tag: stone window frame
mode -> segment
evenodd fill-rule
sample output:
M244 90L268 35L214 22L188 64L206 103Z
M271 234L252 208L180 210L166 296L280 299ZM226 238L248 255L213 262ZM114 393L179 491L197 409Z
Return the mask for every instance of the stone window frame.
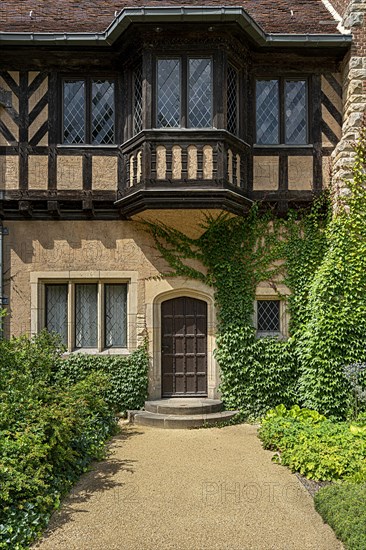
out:
M257 294L253 306L253 325L256 330L256 337L259 338L271 336L276 337L280 339L287 339L289 335L288 334L288 330L289 316L288 312L287 303L285 299L280 297L278 294ZM258 331L257 304L258 301L279 301L279 319L280 327L279 331Z
M254 120L253 131L254 129L254 145L259 148L276 148L280 147L293 148L300 148L312 145L311 137L312 135L310 124L311 126L311 89L309 77L308 75L280 75L276 74L270 75L266 75L256 74L254 81L254 88L253 92L254 102L253 116ZM278 143L268 144L259 143L257 140L257 112L256 91L257 81L266 81L277 80L279 84L279 139ZM288 81L304 81L306 85L306 142L302 144L294 144L286 143L285 106L285 83Z
M86 352L92 354L112 355L116 354L127 355L137 347L137 273L132 271L60 271L56 272L33 272L30 279L31 287L31 335L35 335L45 328L46 317L45 294L47 284L68 284L68 334L67 353L75 353ZM127 284L127 348L104 348L104 321L103 317L104 307L104 284L118 284ZM75 348L75 287L78 284L98 284L98 344L96 348Z

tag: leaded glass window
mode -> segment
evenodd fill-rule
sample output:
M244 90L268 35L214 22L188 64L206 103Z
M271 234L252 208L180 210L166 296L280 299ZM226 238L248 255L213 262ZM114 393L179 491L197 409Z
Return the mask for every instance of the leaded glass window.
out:
M97 284L75 284L75 348L93 348L97 347L98 339L98 316L97 301L98 289Z
M68 327L68 284L51 284L46 286L46 327L49 332L55 332L60 336L63 343L67 345Z
M275 333L280 332L280 300L257 300L257 332L268 333Z
M133 74L133 94L134 98L133 113L133 117L134 135L138 133L142 130L142 67L138 66L135 70Z
M127 347L127 284L105 284L105 347Z
M109 145L115 143L115 114L114 81L106 79L95 79L85 78L83 79L64 79L63 84L63 143L73 145L83 144L104 145Z
M181 64L180 59L159 59L157 65L157 122L159 128L179 127L181 116Z
M256 120L257 142L259 144L267 145L278 144L279 142L280 113L279 106L279 84L278 80L258 80L256 84Z
M278 78L278 79L257 80L256 85L256 143L262 145L276 145L280 144L293 145L304 145L308 143L308 118L307 81L303 79Z
M92 126L91 130L92 134L92 144L114 144L114 83L106 80L94 80L92 83L92 107L91 111L92 122Z
M85 100L85 80L64 80L63 95L63 142L66 144L81 144L85 142L86 135L85 128L85 115L86 111Z
M285 85L285 144L300 145L307 143L307 112L306 81L296 80L286 80Z
M188 99L189 104L188 109L189 126L195 128L203 128L210 127L212 123L212 90L211 59L190 58L189 61L189 81L188 86L189 90Z
M233 66L229 64L228 66L227 81L227 130L236 136L238 132L238 103L237 99L238 95L238 72Z

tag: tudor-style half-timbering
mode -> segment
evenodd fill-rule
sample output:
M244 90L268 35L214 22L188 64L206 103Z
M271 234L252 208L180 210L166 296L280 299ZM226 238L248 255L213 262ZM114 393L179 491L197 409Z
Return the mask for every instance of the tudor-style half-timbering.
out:
M104 52L88 50L87 55L76 55L66 50L51 48L47 53L32 51L22 61L9 46L3 48L1 58L0 89L4 91L0 109L0 187L3 192L1 203L9 218L30 217L41 219L116 219L134 216L144 210L186 208L219 208L238 214L246 212L252 200L274 202L283 210L292 205L303 204L328 183L330 174L329 157L339 139L342 119L340 79L337 66L342 52L339 46L325 55L315 49L311 57L303 55L300 49L289 54L284 47L278 52L258 53L244 34L221 25L215 28L215 34L200 24L187 29L183 26L160 29L139 25L109 57Z

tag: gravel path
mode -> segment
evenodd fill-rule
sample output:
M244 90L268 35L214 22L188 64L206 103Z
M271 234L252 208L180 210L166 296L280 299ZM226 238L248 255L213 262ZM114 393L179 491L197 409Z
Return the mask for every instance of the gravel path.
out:
M65 501L61 510L54 515L44 538L36 547L45 550L297 550L337 550L344 548L314 509L312 499L296 477L283 468L271 462L272 453L263 450L256 436L256 427L248 425L236 425L227 427L196 430L166 430L150 428L123 427L123 433L112 440L110 459L95 465L94 469L83 477Z

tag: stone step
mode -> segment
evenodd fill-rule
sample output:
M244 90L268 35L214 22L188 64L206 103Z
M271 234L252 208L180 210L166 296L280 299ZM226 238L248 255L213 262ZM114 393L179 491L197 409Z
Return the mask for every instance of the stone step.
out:
M163 399L145 402L145 411L153 413L156 413L168 415L199 415L220 412L223 407L222 401L218 399L196 398L166 398L168 399Z
M223 422L226 422L235 416L238 411L226 411L204 414L182 415L172 415L156 413L145 411L137 412L133 417L134 424L169 429L179 429L196 428L219 424Z

